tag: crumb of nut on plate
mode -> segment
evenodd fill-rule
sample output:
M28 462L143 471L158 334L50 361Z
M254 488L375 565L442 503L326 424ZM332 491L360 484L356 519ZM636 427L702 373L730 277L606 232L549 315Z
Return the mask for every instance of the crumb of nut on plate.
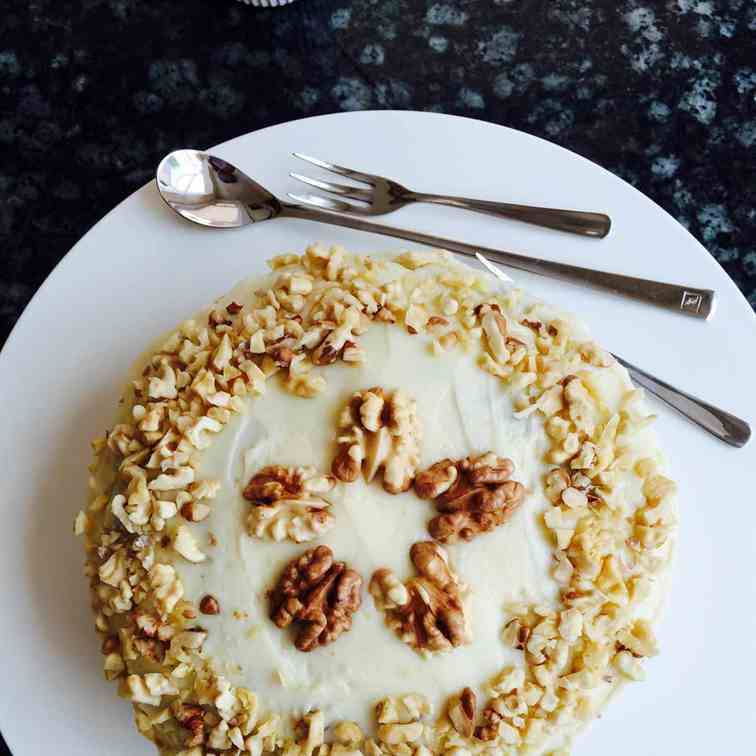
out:
M645 660L659 652L653 630L665 592L676 524L675 485L667 476L648 408L621 365L592 341L580 322L437 251L367 256L314 244L302 253L273 257L269 275L241 283L222 299L162 337L136 365L120 413L103 437L94 440L90 499L75 520L75 532L84 536L97 632L101 635L104 673L135 708L137 728L168 756L218 754L395 755L563 753L619 686L645 677Z

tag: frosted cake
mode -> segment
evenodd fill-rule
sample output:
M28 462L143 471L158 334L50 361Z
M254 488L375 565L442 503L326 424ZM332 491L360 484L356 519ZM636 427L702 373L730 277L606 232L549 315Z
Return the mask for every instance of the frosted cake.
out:
M303 756L566 753L575 736L624 682L644 679L644 660L658 652L652 628L665 593L675 525L674 484L666 476L648 408L623 368L595 344L577 321L458 262L444 251L368 257L314 244L303 254L274 257L270 274L247 281L166 337L139 362L113 426L94 443L90 503L76 518L75 531L85 536L89 580L107 676L133 704L138 729L167 755L241 754Z

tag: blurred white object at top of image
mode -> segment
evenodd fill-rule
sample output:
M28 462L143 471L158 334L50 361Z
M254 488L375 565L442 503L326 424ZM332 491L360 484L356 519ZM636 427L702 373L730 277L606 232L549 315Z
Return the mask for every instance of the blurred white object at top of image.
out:
M295 0L238 0L238 2L259 7L276 7L291 4Z

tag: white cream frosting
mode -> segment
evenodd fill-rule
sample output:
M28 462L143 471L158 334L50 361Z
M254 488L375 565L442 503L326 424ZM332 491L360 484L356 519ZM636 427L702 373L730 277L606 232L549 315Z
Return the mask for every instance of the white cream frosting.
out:
M218 601L221 613L189 619L188 624L209 630L195 671L206 661L224 682L208 696L203 671L188 700L218 706L217 692L231 684L257 693L261 715L282 714L279 736L291 735L291 725L305 713L320 709L327 724L355 719L369 735L375 733L373 707L381 698L411 693L424 695L434 707L429 725L444 713L448 699L469 685L478 695L478 716L493 695L485 684L513 667L521 667L554 698L574 684L564 675L551 686L532 671L539 659L515 649L501 637L505 624L520 614L536 636L535 623L552 609L552 623L575 598L582 600L584 564L559 585L552 573L556 558L555 531L545 528L556 511L569 516L568 503L546 500L544 477L555 465L544 460L564 461L562 436L546 430L538 405L527 407L521 383L501 381L506 367L484 355L495 351L489 332L481 338L485 317L472 308L485 297L485 283L446 263L409 271L407 266L388 263L370 267L374 282L398 287L408 298L452 272L467 277L448 284L455 298L471 296L453 327L469 351L458 345L445 352L430 348L434 333L409 334L403 325L387 325L374 318L358 339L367 361L357 366L340 362L317 370L327 380L324 392L304 399L285 389L279 375L268 378L263 395L242 400L247 412L229 415L231 419L192 460L194 480L220 483L207 520L189 524L178 515L163 530L156 556L168 576L178 572L171 604L185 619L208 593ZM525 501L506 524L469 542L446 547L452 567L462 583L472 642L444 654L424 658L389 630L366 588L375 569L389 568L403 581L415 573L408 556L411 545L429 539L427 524L436 513L432 502L420 500L412 490L394 497L384 491L379 480L338 485L326 495L336 525L310 543L272 542L248 534L246 524L251 505L241 494L249 479L266 465L311 466L324 473L331 470L339 414L354 392L378 386L388 391L399 388L415 400L422 429L421 464L423 468L447 457L457 459L490 450L515 462L513 477L526 487ZM534 337L522 317L567 325L572 368L605 423L585 432L579 443L594 447L599 460L600 435L622 416L610 481L601 491L603 503L583 521L601 530L605 524L623 575L641 575L649 587L648 594L628 583L622 587L634 593L628 614L619 614L620 621L655 620L667 589L672 537L637 569L633 561L634 517L655 517L655 497L645 490L662 463L657 442L624 368L581 350L588 336L579 324L532 302L519 292L498 298L508 315L507 335L529 339L531 347L515 378L541 371L542 384L530 386L540 392L550 385L566 398L568 391L554 385L566 372L548 373L549 343L533 349ZM362 604L349 631L332 643L306 654L295 649L295 629L279 630L270 619L269 595L289 561L322 542L363 577ZM519 745L505 752L547 753L565 745L621 685L622 675L617 673L615 635L602 638L607 656L590 685L577 691L567 713L539 704L536 718L517 724ZM280 286L279 273L239 284L221 303L242 302L246 314L273 300L267 287ZM110 574L103 578L99 547L88 567L101 577L98 589L129 625L133 619ZM115 492L113 457L95 471L96 492ZM142 658L128 665L133 701L142 703ZM571 671L579 675L595 636L584 629ZM446 753L455 743L443 718L435 732L429 726L425 735L445 739ZM129 441L128 425L119 425L120 432L100 442L102 447ZM123 404L120 421L129 424L146 410ZM154 739L150 713L137 710L139 728ZM545 738L531 740L531 727L550 721ZM476 753L486 752L489 741L470 739L466 746ZM195 339L209 317L206 310L189 329ZM116 513L114 496L110 509L124 527L131 525L122 506ZM673 535L674 506L665 513L664 533ZM117 522L115 531L103 534L107 544L123 536ZM91 512L101 513L107 494L93 500ZM218 710L224 726L231 726L232 709ZM593 546L576 547L571 559L580 560ZM329 273L315 285L329 288L335 279ZM561 415L580 427L567 403ZM137 380L154 350L134 368ZM176 352L176 333L171 347L157 345L157 352ZM410 323L409 309L398 309L399 317ZM92 524L82 511L82 531ZM104 615L98 617L103 634L108 626ZM439 312L444 300L435 300L432 311ZM524 411L513 412L512 395ZM160 733L172 737L170 721ZM587 470L587 456L575 466ZM187 536L179 549L179 531Z
M197 601L206 593L217 597L221 606L220 616L201 616L200 623L210 631L204 652L233 683L254 690L269 710L295 713L320 708L328 721L352 719L371 729L371 708L382 696L413 692L425 694L440 714L445 700L466 685L477 689L507 664L515 664L522 653L506 646L501 638L508 603L553 604L558 587L550 575L552 549L542 525L542 515L549 505L542 491L543 472L554 466L541 463L548 445L540 418L515 419L508 394L500 381L480 369L473 354L458 352L435 356L425 346L426 340L409 334L401 328L374 323L361 340L368 362L354 368L341 363L326 368L327 390L311 400L293 397L274 379L267 382L266 394L250 402L247 414L234 418L204 454L197 478L218 478L223 485L209 517L195 532L211 531L218 543L203 548L210 558L200 565L175 561L188 598ZM514 460L514 475L529 491L524 503L507 524L470 542L448 547L451 564L469 590L466 601L473 633L472 644L426 659L404 644L385 625L365 587L375 569L388 566L403 579L413 574L408 551L414 542L429 539L426 527L435 511L432 503L418 499L412 491L394 497L384 491L379 481L339 484L329 496L336 526L316 542L332 547L336 559L344 561L363 576L363 599L351 631L329 645L304 654L295 648L291 631L281 631L270 620L268 595L288 561L314 544L270 543L246 534L245 521L250 505L240 494L248 479L267 464L312 465L324 472L331 468L338 413L354 391L372 387L401 388L417 400L417 412L423 426L422 467L446 457L456 458L490 450ZM606 401L620 397L630 383L620 367L604 372L602 393Z

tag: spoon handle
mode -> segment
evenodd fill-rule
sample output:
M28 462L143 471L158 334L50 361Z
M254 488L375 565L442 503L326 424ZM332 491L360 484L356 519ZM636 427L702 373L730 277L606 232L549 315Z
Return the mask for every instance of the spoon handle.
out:
M478 252L503 265L579 285L586 285L692 317L705 320L714 312L715 291L648 280L575 266L470 244L445 238L371 222L350 216L318 210L295 204L281 203L281 216L299 218L407 240L433 247L438 247L474 257Z
M743 447L751 438L751 428L747 422L698 398L684 392L649 374L615 354L615 359L627 369L633 381L645 388L669 406L697 425L721 440L735 447Z

